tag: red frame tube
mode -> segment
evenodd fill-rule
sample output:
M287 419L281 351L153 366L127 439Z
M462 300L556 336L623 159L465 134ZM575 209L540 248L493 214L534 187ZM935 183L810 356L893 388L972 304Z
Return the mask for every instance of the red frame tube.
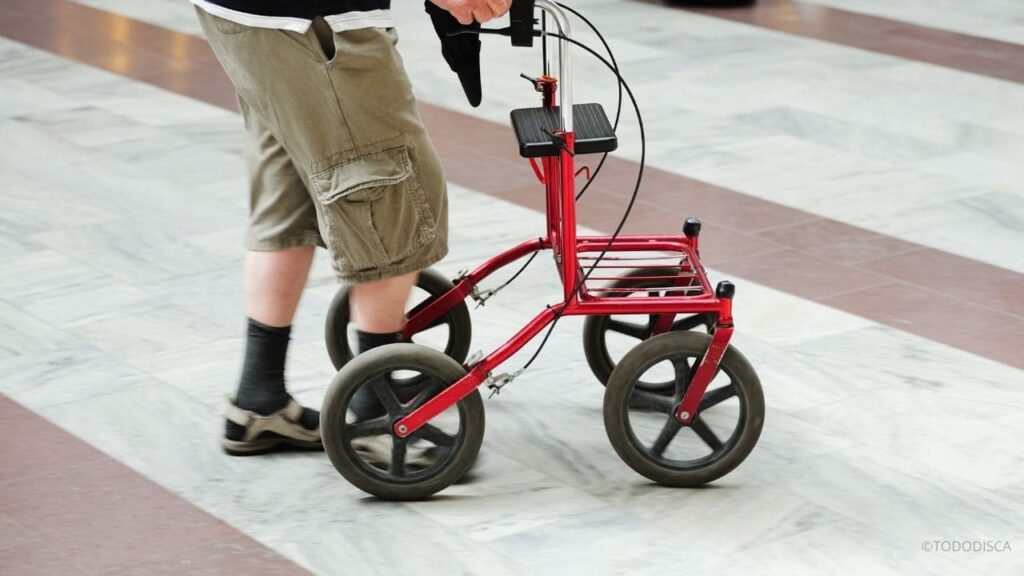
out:
M543 157L540 168L531 160L535 173L545 187L547 214L547 237L529 240L488 260L475 270L457 279L454 288L434 301L411 311L403 330L406 340L429 326L448 310L472 294L478 283L505 266L539 250L551 249L563 286L563 301L547 307L504 344L478 362L468 367L467 374L417 409L394 423L393 434L406 438L428 421L453 405L486 381L493 370L518 351L560 315L648 314L657 316L655 333L666 332L677 314L714 313L719 318L711 342L675 414L678 421L685 424L692 420L726 350L733 331L730 299L716 297L699 261L696 237L674 236L620 236L613 240L608 236L576 236L574 151L576 134L572 132L557 132L564 144L558 156ZM696 279L698 289L696 295L635 298L594 295L582 284L583 272L579 263L580 253L667 252L679 255L677 286L689 285ZM545 108L556 105L557 79L543 76L539 81ZM616 262L617 258L611 255L605 262ZM604 268L622 268L606 264Z
M471 294L473 289L483 280L499 269L532 253L549 247L549 242L545 239L539 238L524 242L490 259L473 271L457 280L453 289L424 307L412 309L403 328L403 336L406 341L411 341L411 337L429 326L442 315Z
M472 366L467 374L411 413L394 424L393 429L394 434L400 437L407 437L428 421L444 411L477 388L495 368L519 350L544 328L553 321L558 311L558 307L549 307L538 315L506 343L476 364Z
M676 407L674 414L677 421L682 424L689 424L696 417L699 406L707 389L718 370L719 364L727 349L733 330L732 326L720 326L715 329L712 340L681 401L680 405Z

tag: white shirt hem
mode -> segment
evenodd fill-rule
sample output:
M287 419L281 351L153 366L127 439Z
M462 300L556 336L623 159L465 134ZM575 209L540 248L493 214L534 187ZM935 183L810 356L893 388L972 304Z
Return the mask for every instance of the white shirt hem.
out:
M299 33L307 32L311 24L311 20L302 18L258 15L246 13L221 6L205 0L191 0L193 4L213 15L243 25L260 28L282 29ZM366 28L390 28L395 26L389 10L371 10L373 11L351 12L323 17L335 33Z

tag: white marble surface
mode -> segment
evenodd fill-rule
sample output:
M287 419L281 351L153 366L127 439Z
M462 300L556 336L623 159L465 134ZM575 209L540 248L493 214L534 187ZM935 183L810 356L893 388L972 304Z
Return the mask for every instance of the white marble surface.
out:
M244 225L244 175L228 134L239 126L232 114L0 39L0 138L17 136L20 146L0 148L0 391L318 574L417 572L418 574L1017 574L1024 570L1024 480L1018 439L1024 434L1024 373L1006 366L741 280L736 343L761 374L769 412L760 444L741 467L707 490L672 490L652 486L616 458L601 427L602 390L589 373L579 344L580 319L565 319L535 366L486 406L489 427L473 482L452 487L432 502L389 504L367 498L339 477L322 454L233 459L219 452L219 403L230 392L241 360L241 240ZM699 132L717 143L689 149L695 165L746 163L750 173L771 175L769 167L756 165L761 146L775 146L777 161L794 149L820 160L814 179L832 174L847 191L857 187L843 177L863 162L882 162L857 156L868 136L855 117L830 115L824 106L807 115L784 102L784 82L765 84L771 98L756 107L753 98L708 117L699 101L679 99L680 116L705 127ZM471 190L452 186L452 255L439 267L449 275L539 231L542 217ZM912 168L958 124L903 132L878 124L878 132L900 136L885 144L906 157L868 175L937 191L936 215L945 201L987 214L994 207L1011 230L1019 221L1019 191L985 183L985 192L961 195L957 184ZM805 42L628 2L640 14L666 14L657 31L682 21L679 36L662 34L665 50L644 41L629 49L639 66L661 50L668 59L671 41L693 50L712 47L723 62L753 67L755 45L802 51ZM291 387L302 401L316 403L333 375L319 336L321 318L334 289L328 263L318 258L297 324L289 365ZM474 349L491 349L550 301L558 290L549 262L539 259L521 280L474 313ZM995 100L961 112L962 122L986 126L967 138L1004 153L974 152L1005 165L1020 125L990 126ZM1011 539L1014 553L959 554L921 551L921 541L934 539ZM622 35L633 19L618 2L585 2ZM833 56L848 65L829 80L872 70L875 57L838 49ZM175 163L219 178L199 187L156 161L164 153ZM732 126L750 139L735 143L717 128ZM722 68L716 78L738 90L740 82ZM796 180L782 177L764 190L786 190ZM682 66L710 76L715 70L695 61ZM506 365L515 369L532 352L532 345ZM437 94L456 90L446 72ZM893 207L911 208L914 201L894 200ZM858 202L843 207L855 221ZM803 63L789 65L790 74L805 71Z
M1016 0L985 0L970 2L962 2L958 0L902 0L898 2L883 0L802 0L807 2L926 26L1019 44L1024 38L1024 7Z

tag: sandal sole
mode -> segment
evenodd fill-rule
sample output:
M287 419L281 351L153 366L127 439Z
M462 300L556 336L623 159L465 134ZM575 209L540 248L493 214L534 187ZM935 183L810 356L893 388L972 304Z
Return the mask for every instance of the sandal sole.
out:
M318 441L306 441L283 438L271 438L246 442L240 441L233 441L222 437L222 447L225 453L232 456L255 456L273 452L293 450L298 451L323 451L323 443Z

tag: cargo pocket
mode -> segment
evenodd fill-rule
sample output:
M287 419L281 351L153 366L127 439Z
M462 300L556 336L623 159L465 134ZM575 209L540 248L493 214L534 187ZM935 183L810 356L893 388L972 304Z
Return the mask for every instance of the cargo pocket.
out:
M436 221L404 145L346 161L314 175L312 181L319 201L323 208L327 245L343 270L351 271L385 267L405 259L436 237Z

